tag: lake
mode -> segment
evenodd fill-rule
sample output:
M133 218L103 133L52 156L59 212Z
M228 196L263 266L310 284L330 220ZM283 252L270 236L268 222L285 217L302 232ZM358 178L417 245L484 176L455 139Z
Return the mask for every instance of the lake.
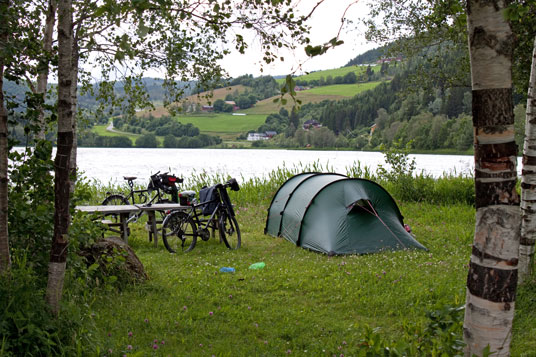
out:
M176 149L110 148L78 148L78 165L88 178L97 180L103 183L116 182L123 182L123 176L136 176L143 180L148 179L149 175L158 171L173 173L180 177L188 178L193 172L198 174L204 171L209 174L219 173L232 176L240 180L256 177L262 177L271 171L283 166L290 167L300 164L304 165L319 162L323 168L327 165L334 168L336 172L346 173L346 168L353 165L358 161L373 170L380 164L385 164L383 154L376 152L346 151L281 150L245 149ZM473 174L474 160L472 156L458 155L429 155L417 154L409 156L415 158L418 172L423 171L436 177L449 173Z

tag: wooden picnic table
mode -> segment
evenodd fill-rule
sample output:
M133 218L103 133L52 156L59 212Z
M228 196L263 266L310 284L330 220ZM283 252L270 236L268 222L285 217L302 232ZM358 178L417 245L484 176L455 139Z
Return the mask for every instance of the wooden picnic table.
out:
M191 206L182 206L177 203L160 203L158 204L144 205L140 204L132 205L109 205L87 206L76 206L76 209L82 212L97 214L101 215L114 214L118 215L120 219L119 222L106 222L108 229L114 232L120 233L122 239L127 243L129 234L128 225L128 219L132 213L146 212L148 216L147 228L148 226L149 241L153 240L155 247L158 245L158 231L157 224L163 222L156 219L156 212L184 209L191 209ZM115 230L115 227L119 227L119 230Z
M182 206L177 203L155 203L157 204L145 205L136 205L140 211L146 212L148 215L148 221L147 225L149 234L149 241L154 240L154 246L157 247L158 243L158 233L157 224L161 224L163 222L156 219L156 212L165 212L175 210L186 209L190 209L190 206Z
M128 228L128 219L131 214L139 211L139 208L135 205L99 205L97 206L76 206L75 209L83 212L102 215L113 214L118 215L120 219L119 222L108 222L104 223L108 226L108 229L112 231L120 234L122 239L128 244L128 237L129 233ZM115 230L115 227L119 227L119 230Z

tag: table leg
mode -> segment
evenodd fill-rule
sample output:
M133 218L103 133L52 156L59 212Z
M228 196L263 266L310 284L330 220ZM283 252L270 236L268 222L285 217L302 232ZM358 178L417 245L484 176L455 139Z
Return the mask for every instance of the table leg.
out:
M156 212L154 211L148 211L150 226L150 230L149 235L151 238L151 233L154 241L154 246L157 247L158 247L158 236L157 231L156 216Z
M121 213L120 216L120 221L121 225L120 229L122 238L124 241L124 242L128 244L128 222L129 214L127 213Z

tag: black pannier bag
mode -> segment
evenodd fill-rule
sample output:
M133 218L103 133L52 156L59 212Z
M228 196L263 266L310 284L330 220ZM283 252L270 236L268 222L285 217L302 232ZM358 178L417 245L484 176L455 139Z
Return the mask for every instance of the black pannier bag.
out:
M208 187L204 186L199 192L200 202L201 203L209 201L216 200L216 201L203 205L202 214L206 216L212 215L217 206L218 202L217 197L218 199L218 191L216 190L216 186Z

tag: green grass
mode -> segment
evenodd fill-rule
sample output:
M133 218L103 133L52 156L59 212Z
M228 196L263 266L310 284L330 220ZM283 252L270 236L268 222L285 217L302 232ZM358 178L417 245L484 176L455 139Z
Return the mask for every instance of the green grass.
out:
M212 114L189 115L179 116L178 119L182 124L190 123L199 128L202 133L218 132L221 133L237 133L235 134L246 132L249 130L254 130L264 123L267 115L254 115L250 114L243 116L236 116L225 113L216 113Z
M381 81L372 82L351 84L343 84L327 86L323 86L317 87L304 91L306 93L316 94L323 95L338 95L348 97L352 97L364 91L368 90L373 89L381 83Z
M366 71L367 66L347 66L349 67L344 67L333 69L312 72L308 74L294 77L295 80L304 80L309 81L314 80L318 80L323 76L325 80L329 76L334 78L338 76L342 77L349 72L354 72L358 76ZM375 72L379 71L381 67L380 65L375 65L370 67ZM276 81L281 84L285 83L285 78L280 78Z
M428 323L427 313L445 306L460 306L464 305L467 270L474 230L475 207L463 204L440 204L399 202L401 211L417 238L430 251L403 251L372 254L331 257L298 248L283 239L263 235L267 210L272 196L291 171L324 171L318 167L276 170L266 179L257 179L241 183L242 190L231 193L242 232L242 249L229 251L215 239L199 241L195 249L187 254L169 254L160 242L157 248L148 239L142 223L133 224L130 243L145 266L151 280L116 293L112 292L100 294L93 305L100 351L112 350L111 355L130 354L164 356L226 356L333 355L358 356L363 354L364 339L370 335L369 328L379 329L373 333L386 341L415 343L422 337L407 333L412 329L423 334ZM536 350L535 305L536 282L519 292L511 355L518 356L523 352ZM201 174L189 178L184 187L197 188L206 177ZM267 265L263 270L250 270L248 265L262 261ZM220 273L219 269L225 266L235 267L235 274ZM461 325L454 332L461 339ZM215 182L224 180L222 176L210 179ZM455 179L452 185L461 185Z
M92 129L92 131L101 136L125 136L129 138L134 142L141 135L126 132L118 131L109 131L105 129L108 127L108 124L104 125L95 125Z
M106 344L103 348L122 353L130 345L143 355L151 353L154 340L159 340L159 355L236 355L283 355L289 350L295 354L328 355L336 354L355 355L365 326L378 327L389 337L401 337L404 323L424 324L426 311L442 304L463 304L467 257L469 257L473 211L468 207L450 206L439 210L414 204L403 207L421 242L429 246L431 252L400 252L330 258L295 247L285 240L262 235L267 204L256 206L244 204L238 208L239 221L243 230L243 247L237 251L229 251L214 240L199 243L189 255L171 255L161 246L154 248L141 230L136 231L131 243L151 277L150 282L118 294L102 296L95 312L101 338ZM259 261L266 262L266 269L259 271L248 270L248 265ZM218 273L221 266L235 266L236 274ZM459 237L452 236L461 232Z

